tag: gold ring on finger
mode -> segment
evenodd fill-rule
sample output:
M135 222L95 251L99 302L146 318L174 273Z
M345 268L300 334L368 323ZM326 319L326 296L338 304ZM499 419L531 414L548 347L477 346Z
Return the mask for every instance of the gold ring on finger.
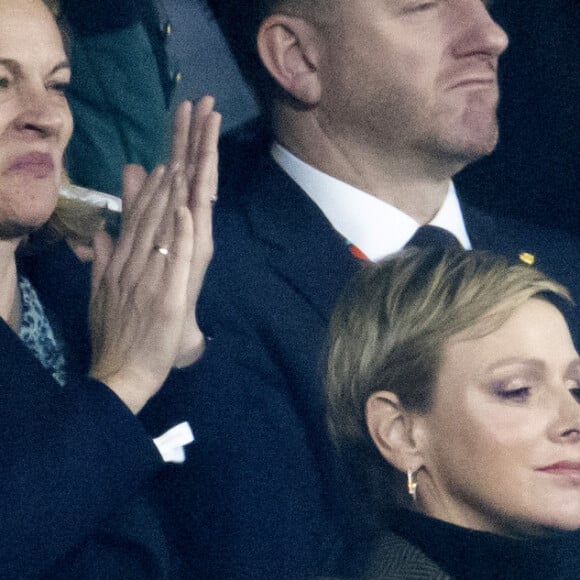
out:
M157 244L153 246L153 250L164 256L167 256L169 253L169 249L167 246L159 245L158 246Z

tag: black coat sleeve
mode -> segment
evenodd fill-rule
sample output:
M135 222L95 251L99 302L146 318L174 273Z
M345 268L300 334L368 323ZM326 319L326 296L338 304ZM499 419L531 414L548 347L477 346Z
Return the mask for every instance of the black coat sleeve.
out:
M20 579L44 569L86 538L102 520L137 492L144 480L156 472L163 464L154 444L139 422L113 392L104 385L89 379L78 379L61 388L35 359L12 331L0 321L0 474L0 576L4 579Z

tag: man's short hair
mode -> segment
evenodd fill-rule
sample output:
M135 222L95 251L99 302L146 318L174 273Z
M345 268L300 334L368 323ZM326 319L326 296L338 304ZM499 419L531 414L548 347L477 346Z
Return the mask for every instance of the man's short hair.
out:
M55 17L59 15L60 9L59 0L43 0L44 3L55 16Z
M451 337L476 325L481 336L500 327L518 307L534 296L559 301L561 306L571 299L567 290L532 267L521 264L510 264L506 259L481 251L450 251L409 249L376 265L370 264L353 280L339 301L331 320L326 381L328 426L332 438L342 453L371 513L382 519L388 516L390 506L408 504L403 476L380 455L368 432L365 415L366 402L374 392L383 390L395 393L404 408L420 413L429 412L445 344Z

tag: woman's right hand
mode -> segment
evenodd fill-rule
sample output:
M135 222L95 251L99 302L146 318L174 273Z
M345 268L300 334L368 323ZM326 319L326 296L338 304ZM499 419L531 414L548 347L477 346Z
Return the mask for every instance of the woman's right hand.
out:
M163 384L178 354L188 307L188 288L194 243L192 217L188 207L188 190L184 168L179 163L168 167L160 166L141 182L138 195L123 210L121 234L116 245L104 231L97 233L94 240L95 259L93 265L90 318L93 349L90 376L108 385L127 405L134 413L138 412ZM134 168L128 167L125 172L126 188L134 187Z

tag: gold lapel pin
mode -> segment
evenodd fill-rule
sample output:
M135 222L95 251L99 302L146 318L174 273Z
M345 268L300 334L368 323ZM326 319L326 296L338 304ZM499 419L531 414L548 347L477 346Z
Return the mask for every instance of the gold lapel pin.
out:
M521 252L519 255L519 260L525 264L531 266L533 266L535 262L535 255L531 253L527 252Z

